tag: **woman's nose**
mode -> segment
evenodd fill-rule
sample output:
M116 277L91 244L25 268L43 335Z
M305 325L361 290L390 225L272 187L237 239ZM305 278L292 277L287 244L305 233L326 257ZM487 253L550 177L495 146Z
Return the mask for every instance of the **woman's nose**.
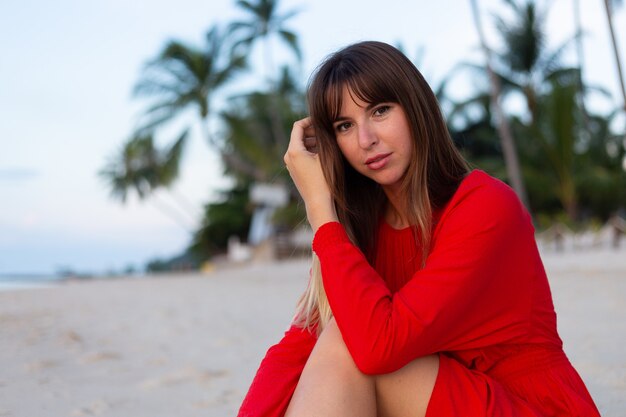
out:
M359 126L358 132L358 138L359 146L363 148L363 149L367 149L371 147L377 143L377 137L375 133L371 127L366 124Z

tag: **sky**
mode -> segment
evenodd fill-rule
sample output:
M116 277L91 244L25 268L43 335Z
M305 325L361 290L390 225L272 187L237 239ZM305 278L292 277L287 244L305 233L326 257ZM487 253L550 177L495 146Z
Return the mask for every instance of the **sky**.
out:
M217 190L229 186L222 174L219 160L197 133L191 136L185 152L180 178L171 192L161 192L144 202L132 197L124 205L110 197L108 187L97 174L134 131L145 103L131 94L144 66L171 38L202 46L204 34L212 24L223 25L246 16L231 0L176 0L97 1L61 0L53 2L25 0L0 2L0 242L0 275L21 274L53 274L65 270L98 274L121 270L129 266L141 269L149 259L180 254L191 239L188 229L199 221L202 205L217 196ZM393 0L381 1L281 0L279 12L300 11L286 26L298 34L303 52L302 83L326 55L345 45L370 38L395 44L401 42L410 58L416 58L423 47L420 69L431 83L439 82L459 61L482 62L468 1ZM601 0L581 1L583 26L587 34L584 40L586 80L609 89L617 101L618 84ZM572 0L553 0L548 17L549 45L556 46L574 34ZM503 8L500 0L480 1L490 43L496 44L492 15ZM622 61L626 60L626 10L619 10L614 17ZM183 227L162 212L164 207L173 207L181 200L188 201ZM243 78L234 88L262 85L262 75L258 71ZM292 63L288 51L276 44L275 61ZM470 82L453 84L454 96L468 91ZM261 67L258 49L252 56L253 68ZM216 98L218 108L229 93ZM157 138L166 143L173 136Z

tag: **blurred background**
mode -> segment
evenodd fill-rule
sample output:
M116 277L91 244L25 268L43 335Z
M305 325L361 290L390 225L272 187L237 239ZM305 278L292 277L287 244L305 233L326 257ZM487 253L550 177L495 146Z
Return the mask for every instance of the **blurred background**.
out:
M293 121L306 115L304 96L309 75L326 55L357 40L380 40L399 46L423 73L438 96L454 140L472 164L512 184L531 212L541 238L552 245L567 245L572 235L580 245L619 244L626 215L626 99L618 61L626 59L626 5L616 0L454 0L446 2L391 0L384 2L277 0L251 0L98 2L26 0L0 3L0 268L0 281L130 274L156 271L209 269L219 263L288 257L307 251L308 241L304 210L281 162Z

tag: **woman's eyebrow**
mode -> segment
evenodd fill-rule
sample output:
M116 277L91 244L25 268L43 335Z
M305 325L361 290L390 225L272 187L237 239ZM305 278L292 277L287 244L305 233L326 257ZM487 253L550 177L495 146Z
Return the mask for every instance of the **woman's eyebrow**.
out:
M372 102L374 103L369 103L365 108L366 111L370 111L373 108L381 104L386 102ZM333 120L332 124L339 122L349 120L349 118L348 117L339 115L338 117Z
M341 122L349 120L349 118L345 116L341 116L340 114L332 123L334 124L338 122Z
M383 102L378 102L374 103L371 103L366 106L365 109L367 111L371 110L373 108L378 105L382 103Z

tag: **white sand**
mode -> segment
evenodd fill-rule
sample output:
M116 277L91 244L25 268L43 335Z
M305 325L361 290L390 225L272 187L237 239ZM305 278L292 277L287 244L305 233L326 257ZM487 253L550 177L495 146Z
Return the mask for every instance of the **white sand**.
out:
M289 322L298 296L306 285L308 266L307 261L296 260L278 264L250 265L219 270L209 275L183 275L143 279L121 279L66 283L57 287L0 292L0 417L94 416L137 417L234 416L263 354L269 345L278 340ZM619 252L604 250L592 252L546 253L544 259L550 275L560 328L566 351L586 382L604 417L623 417L626 403L626 252L626 247Z

